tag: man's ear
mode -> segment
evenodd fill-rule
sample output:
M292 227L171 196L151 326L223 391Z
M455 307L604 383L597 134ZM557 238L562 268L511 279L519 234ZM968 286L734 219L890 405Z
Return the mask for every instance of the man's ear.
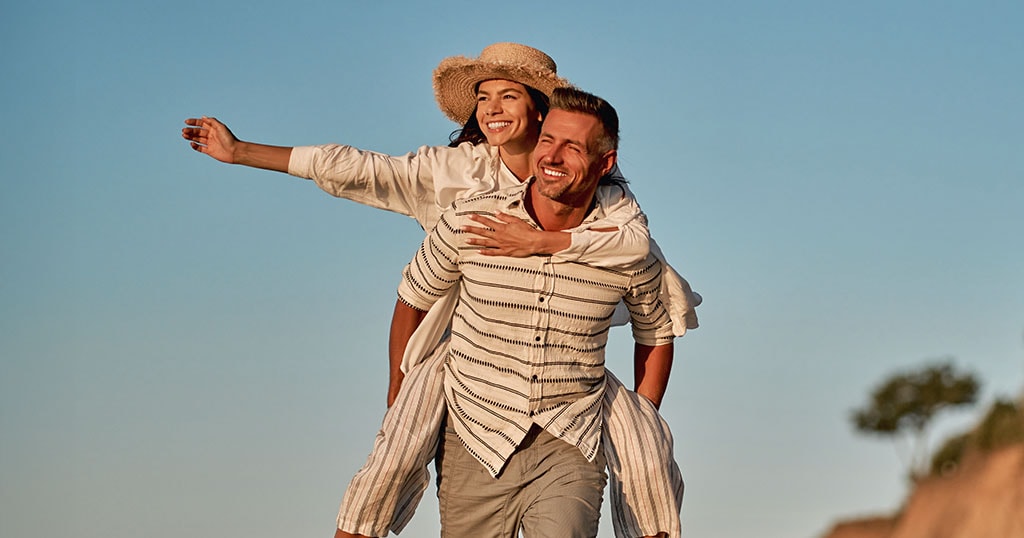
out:
M601 176L608 175L614 167L617 161L617 150L613 149L603 154L600 158L601 160Z

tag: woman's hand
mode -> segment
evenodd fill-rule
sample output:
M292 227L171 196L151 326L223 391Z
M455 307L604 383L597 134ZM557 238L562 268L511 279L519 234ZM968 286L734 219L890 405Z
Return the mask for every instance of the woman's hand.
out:
M480 254L493 256L525 257L538 254L549 255L568 248L571 242L571 234L564 232L546 232L535 228L522 219L499 212L493 218L471 214L469 218L482 226L467 225L463 227L463 231L478 236L467 239L468 244L481 247Z
M214 118L205 117L199 118L190 118L185 120L185 124L191 126L182 129L182 137L189 141L192 149L208 155L216 160L230 164L236 164L235 152L239 141L227 126Z

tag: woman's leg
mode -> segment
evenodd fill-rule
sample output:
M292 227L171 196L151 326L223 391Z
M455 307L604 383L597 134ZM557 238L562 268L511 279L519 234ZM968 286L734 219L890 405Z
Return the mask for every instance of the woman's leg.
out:
M617 538L666 535L671 538L678 538L681 533L680 514L683 492L683 480L673 454L673 439L668 426L650 401L625 387L610 371L607 371L602 440L608 464L613 523Z
M429 358L412 368L407 374L395 402L386 414L372 451L366 463L349 484L340 507L338 517L338 529L352 535L387 536L389 531L400 532L410 520L429 482L429 473L427 466L435 454L445 407L443 392L443 368L448 345L446 341L441 343Z

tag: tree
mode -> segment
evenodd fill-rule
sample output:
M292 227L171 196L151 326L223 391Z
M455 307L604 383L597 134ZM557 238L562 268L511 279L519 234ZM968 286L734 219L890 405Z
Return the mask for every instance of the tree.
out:
M909 466L909 476L915 480L926 475L928 471L927 429L936 413L947 408L968 405L975 403L980 384L973 374L956 372L951 360L926 366L920 370L896 373L874 389L869 402L865 407L854 411L850 417L857 430L864 433L896 438L903 435L910 435L913 444Z

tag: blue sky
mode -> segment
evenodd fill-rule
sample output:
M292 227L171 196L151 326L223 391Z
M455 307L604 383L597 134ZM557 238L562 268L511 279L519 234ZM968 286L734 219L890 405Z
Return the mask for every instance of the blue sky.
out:
M70 530L78 536L329 536L345 484L366 457L385 405L387 326L401 269L423 236L412 220L332 198L303 179L219 164L188 149L178 134L184 118L202 114L220 117L243 139L283 145L341 142L396 155L445 140L454 127L434 105L429 73L447 55L476 55L489 42L518 41L543 49L558 61L560 75L614 103L623 121L622 164L667 256L704 297L700 328L677 342L677 360L663 410L676 435L676 454L685 476L684 535L698 537L816 537L837 518L896 510L905 492L901 459L890 443L853 434L847 416L885 375L948 355L984 380L982 402L975 411L952 413L938 422L935 437L966 426L994 397L1018 395L1024 385L1024 111L1024 7L1018 2L774 2L524 3L165 2L13 3L0 18L0 94L6 125L0 141L0 536L46 536ZM431 491L404 536L437 535L437 514ZM608 364L628 379L631 346L627 332L615 332Z

